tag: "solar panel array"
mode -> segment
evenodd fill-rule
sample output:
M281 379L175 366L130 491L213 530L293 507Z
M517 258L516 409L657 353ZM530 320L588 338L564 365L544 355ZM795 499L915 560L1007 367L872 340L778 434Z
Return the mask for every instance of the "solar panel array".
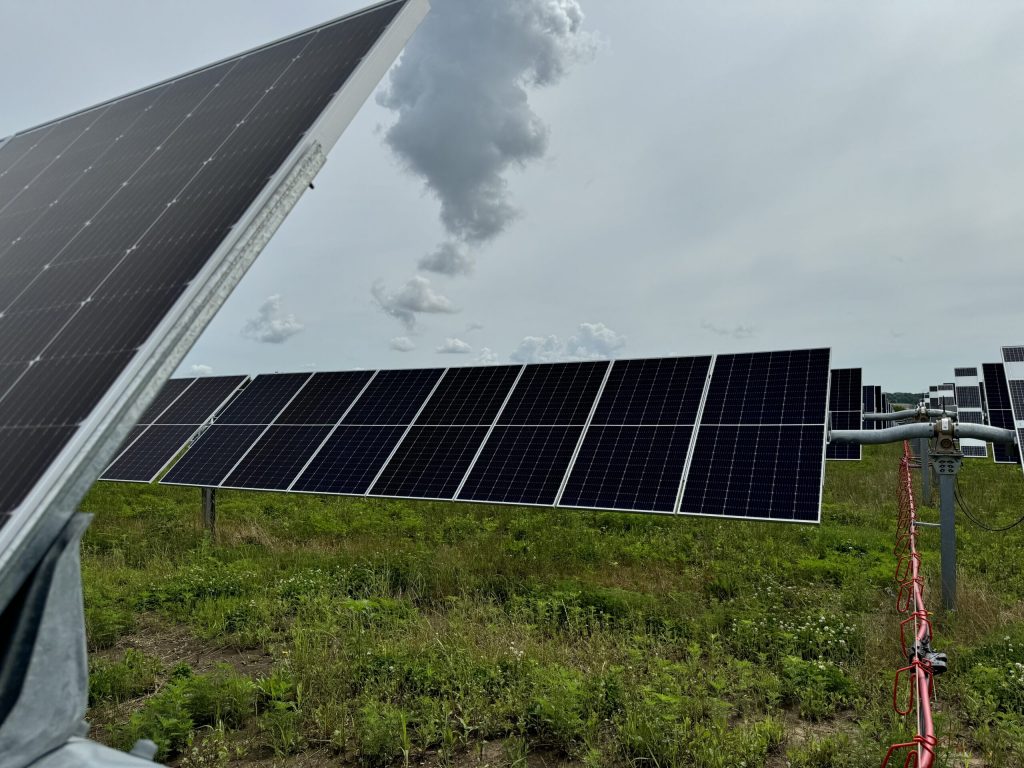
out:
M882 413L889 412L888 400L883 395L881 387L876 385L862 385L862 407L863 413ZM862 419L863 429L874 430L887 428L886 422L874 420L868 421Z
M80 470L113 456L115 438L132 417L131 408L183 353L185 335L205 323L322 164L323 156L395 57L427 6L419 0L395 0L29 130L0 142L0 478L0 566L6 567L28 545L37 558L46 544L33 538L45 514L68 516L93 477ZM45 530L59 530L59 521L50 520Z
M349 495L359 495L807 521L819 520L829 383L828 349L738 355L392 371L265 375L254 378L160 481L169 484Z
M1002 349L1003 365L1005 377L1014 424L1018 437L1017 447L1019 459L1024 466L1024 452L1021 447L1024 446L1024 346L1004 346Z
M170 379L144 413L139 423L132 429L115 459L102 475L100 479L148 483L152 481L211 418L220 410L247 378L243 376Z
M1004 429L1014 430L1014 421L1003 363L984 363L982 367L982 373L984 377L988 423L992 426ZM993 458L996 463L1016 464L1018 460L1018 453L1017 446L993 443Z
M863 418L863 397L862 370L858 368L832 369L830 386L829 405L830 428L836 430L856 430L862 428ZM860 444L843 444L837 443L828 445L826 452L826 460L860 460L862 456L862 449Z
M984 424L984 418L979 375L976 367L956 367L955 372L955 386L954 391L956 403L958 421L962 423ZM987 445L985 441L972 438L960 438L960 444L961 450L965 457L976 458L987 458Z

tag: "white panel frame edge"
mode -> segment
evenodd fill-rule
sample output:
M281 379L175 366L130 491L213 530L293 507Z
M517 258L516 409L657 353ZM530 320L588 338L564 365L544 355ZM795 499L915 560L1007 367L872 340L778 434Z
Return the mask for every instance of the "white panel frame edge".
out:
M211 257L12 515L0 531L0 610L5 607L75 510L82 497L102 473L123 439L287 216L326 161L326 152L331 149L397 58L429 10L429 0L408 0L336 95ZM341 19L359 15L371 9L364 9Z

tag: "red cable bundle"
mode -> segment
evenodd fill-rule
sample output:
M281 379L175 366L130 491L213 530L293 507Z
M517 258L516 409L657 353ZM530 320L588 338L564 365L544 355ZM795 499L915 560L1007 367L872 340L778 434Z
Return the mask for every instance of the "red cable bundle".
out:
M916 546L916 506L914 500L910 467L911 454L908 442L904 442L904 455L901 460L898 484L899 511L895 552L898 558L895 577L899 587L896 600L896 610L907 617L900 623L900 640L902 651L910 664L897 671L893 690L893 707L898 714L907 715L916 710L917 733L912 741L891 745L882 762L882 768L886 768L895 751L908 750L902 768L931 768L935 758L936 740L931 710L931 698L933 683L933 669L926 652L930 647L932 630L923 598L923 579L920 574L921 559ZM906 706L901 706L899 700L900 683L903 676L907 677L909 692ZM907 646L907 627L913 630L913 646Z

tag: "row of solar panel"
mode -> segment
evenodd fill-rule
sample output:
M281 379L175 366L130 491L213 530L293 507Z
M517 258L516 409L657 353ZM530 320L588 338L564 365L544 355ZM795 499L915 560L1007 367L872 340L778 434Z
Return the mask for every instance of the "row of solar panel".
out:
M1015 429L1018 437L1016 458L1024 465L1024 346L1004 346L1002 350L1004 373L1004 381L1007 387L1006 391L1000 393L1001 404L1008 407L1010 411L1009 415L1002 413L1001 419L1008 429Z
M829 380L828 349L737 355L468 368L268 375L256 377L228 403L160 482L172 484L320 493L405 497L811 521L819 517ZM180 394L148 423L104 475L104 479L151 481L182 448L181 432L168 429L168 414L190 399L196 385L176 384Z

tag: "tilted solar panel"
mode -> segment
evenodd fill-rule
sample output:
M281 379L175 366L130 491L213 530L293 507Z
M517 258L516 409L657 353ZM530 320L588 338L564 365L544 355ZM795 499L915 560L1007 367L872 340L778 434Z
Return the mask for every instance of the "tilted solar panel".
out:
M142 431L132 430L130 442L126 442L117 457L104 472L100 479L147 483L152 482L210 418L229 400L245 380L244 375L195 379L171 379L143 415L146 420L137 425Z
M984 420L980 384L977 368L967 366L955 368L954 394L958 421L962 423L982 424ZM970 438L961 438L959 442L961 450L965 457L974 458L988 458L987 445L986 441Z
M1014 422L1014 427L1018 432L1018 436L1024 435L1024 346L1004 346L1002 350L1004 375L1008 390L1010 406ZM1024 467L1024 443L1018 442L1016 447L1019 461Z
M820 515L830 376L828 348L796 351L717 356L697 432L679 509L683 513L776 520L817 521Z
M0 415L0 600L3 605L55 536L163 382L319 170L330 147L395 58L427 9L424 0L392 0L348 17L15 135L0 146Z
M858 368L833 369L830 374L829 405L830 429L843 430L858 430L862 428L863 415L862 410L863 400L862 369ZM830 443L826 449L826 460L860 460L862 456L860 444L850 444Z

